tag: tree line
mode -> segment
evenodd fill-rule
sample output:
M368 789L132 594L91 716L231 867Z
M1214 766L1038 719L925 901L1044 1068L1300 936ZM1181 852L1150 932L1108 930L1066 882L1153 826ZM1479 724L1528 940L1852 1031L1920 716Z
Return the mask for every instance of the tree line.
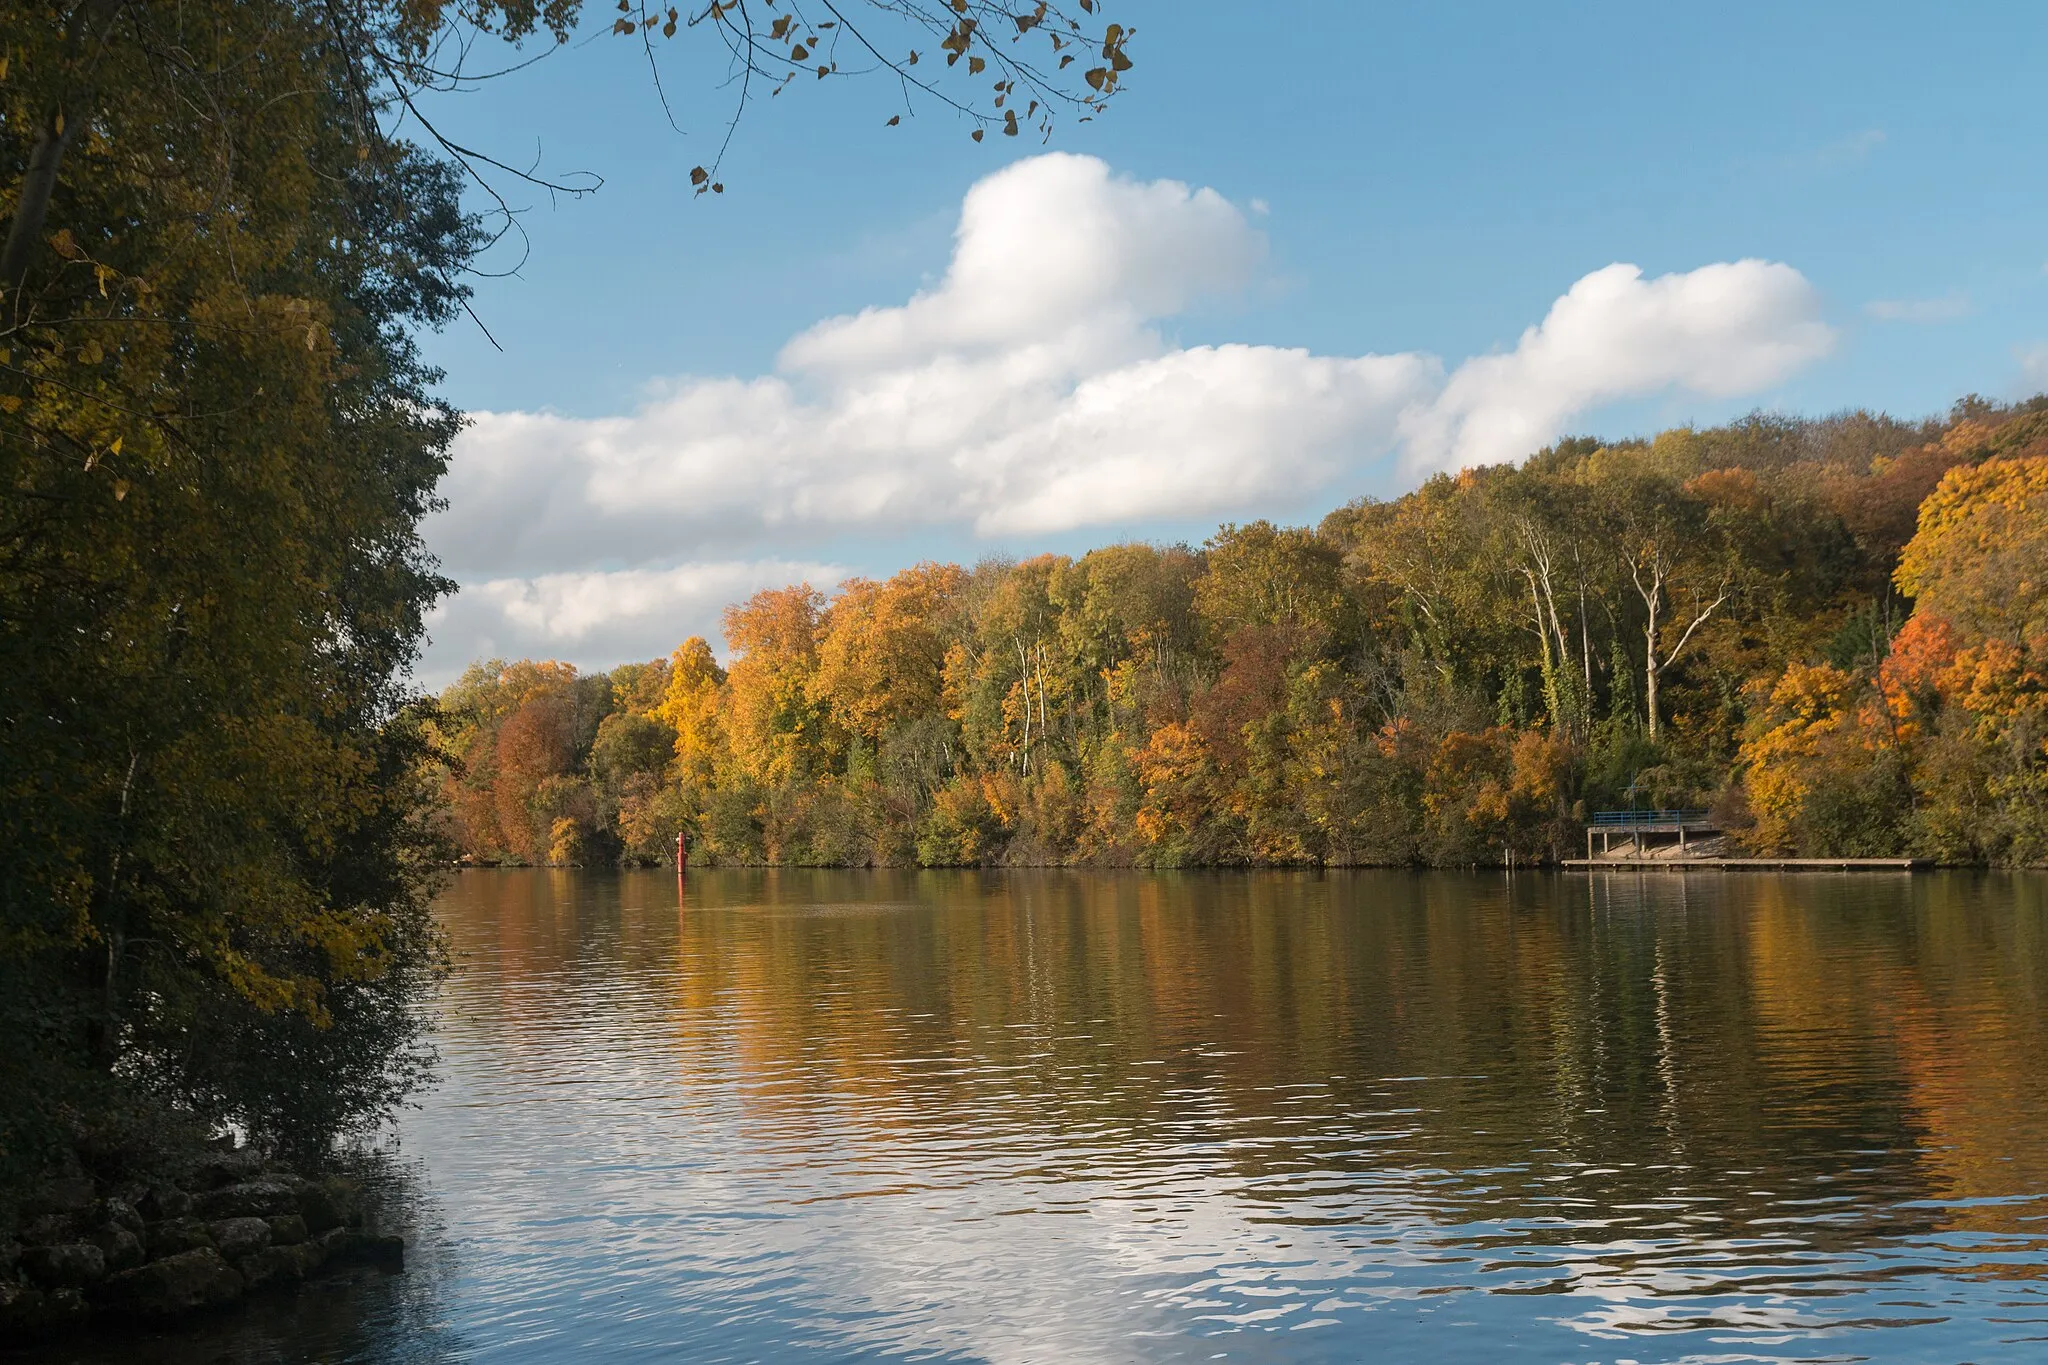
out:
M561 662L478 662L441 696L429 726L445 830L465 859L492 864L662 863L683 834L698 860L817 865L1503 865L1571 857L1588 811L1619 805L1710 808L1750 851L1815 856L1915 855L1955 862L2038 863L2048 858L2041 653L2048 629L2048 398L2008 406L1970 398L1942 419L1911 423L1860 412L1815 420L1766 416L1618 442L1567 440L1518 464L1436 477L1403 498L1347 503L1314 526L1224 525L1203 546L1118 544L1080 555L918 566L823 593L806 583L762 592L724 612L726 658L693 636L668 658L586 675Z

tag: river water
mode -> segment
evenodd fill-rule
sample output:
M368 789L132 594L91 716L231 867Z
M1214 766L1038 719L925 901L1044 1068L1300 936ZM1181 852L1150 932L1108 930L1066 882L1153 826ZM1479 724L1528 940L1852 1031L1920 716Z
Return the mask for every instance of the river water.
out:
M1203 874L782 872L655 873L462 872L440 903L461 966L442 1003L443 1084L402 1121L392 1201L414 1244L406 1275L356 1281L149 1347L164 1358L401 1361L1698 1361L2034 1361L2048 1358L2048 878L1955 874Z

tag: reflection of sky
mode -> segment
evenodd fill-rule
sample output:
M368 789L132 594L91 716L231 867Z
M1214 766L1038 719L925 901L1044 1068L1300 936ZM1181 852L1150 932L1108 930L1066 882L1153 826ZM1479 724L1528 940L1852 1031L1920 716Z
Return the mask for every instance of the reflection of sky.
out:
M1494 1121L1483 1106L1446 1110L1443 1097L1487 1094L1484 1076L1304 1077L1280 1058L1262 1081L1220 1031L1135 1054L1108 1018L1029 1013L1042 991L944 1021L893 1003L848 963L811 964L802 983L781 979L759 923L706 912L679 949L673 901L636 910L585 908L588 922L505 903L456 911L453 928L469 963L451 990L442 1038L448 1082L404 1128L448 1231L429 1246L451 1335L479 1359L814 1360L879 1357L1021 1361L1461 1359L2031 1359L2048 1317L2034 1284L2048 1202L2027 1197L2000 1215L2020 1232L1940 1233L1943 1209L1895 1198L1880 1206L1855 1173L1884 1164L1876 1150L1802 1154L1757 1141L1745 1170L1646 1169L1637 1156L1598 1165L1537 1140L1515 1162L1461 1163L1450 1124ZM929 925L899 908L865 922L879 963ZM1644 970L1699 969L1682 937ZM1694 1059L1685 1082L1713 1083L1711 1060Z

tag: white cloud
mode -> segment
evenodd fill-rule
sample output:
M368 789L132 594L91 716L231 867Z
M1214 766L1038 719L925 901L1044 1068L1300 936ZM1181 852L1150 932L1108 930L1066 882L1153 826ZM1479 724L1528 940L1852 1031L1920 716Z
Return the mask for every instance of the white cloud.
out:
M1864 304L1864 313L1876 320L1915 323L1934 323L1957 320L1970 315L1974 310L1974 303L1967 294L1952 292L1939 298L1923 299L1876 300Z
M560 657L601 664L661 656L692 633L717 642L722 608L761 589L805 581L827 591L848 577L841 566L775 559L749 562L697 563L666 569L600 570L486 579L465 585L459 594L436 607L429 621L433 638L419 675L429 687L447 681L473 658Z
M1404 422L1409 466L1415 470L1444 469L1511 460L1532 452L1559 435L1573 416L1605 402L1674 388L1720 399L1765 390L1829 351L1835 332L1821 319L1817 293L1799 272L1784 264L1744 260L1646 280L1635 265L1614 264L1581 278L1552 308L1543 322L1525 332L1514 352L1467 360L1433 401L1409 411Z
M1034 536L1086 527L1255 515L1441 468L1520 457L1550 441L1593 405L1672 389L1721 398L1765 391L1830 348L1814 289L1791 266L1746 260L1648 280L1632 265L1609 266L1577 282L1511 352L1471 359L1448 375L1437 357L1416 353L1346 357L1257 345L1174 346L1157 325L1205 298L1231 295L1258 281L1266 245L1243 211L1211 190L1119 178L1095 158L1053 154L1019 162L979 182L965 198L946 275L905 304L822 321L791 340L767 376L675 378L629 415L584 420L536 412L481 413L460 439L428 541L468 592L436 621L436 657L529 647L592 658L613 645L641 658L680 637L680 614L718 574L866 537L883 563L917 558L886 539L929 527L988 536Z

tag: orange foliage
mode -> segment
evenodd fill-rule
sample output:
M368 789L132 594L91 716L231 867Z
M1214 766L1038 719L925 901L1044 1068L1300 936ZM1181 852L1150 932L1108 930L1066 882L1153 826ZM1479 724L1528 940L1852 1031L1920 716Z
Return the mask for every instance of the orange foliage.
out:
M822 619L814 692L839 727L874 744L893 726L939 710L948 648L942 630L947 608L966 583L966 573L956 565L925 563L897 574L883 583L858 578L847 582Z
M727 678L722 716L734 765L746 776L771 786L811 775L824 740L822 718L811 698L817 663L817 640L823 595L806 583L780 589L764 590L724 613L724 632L735 657Z

